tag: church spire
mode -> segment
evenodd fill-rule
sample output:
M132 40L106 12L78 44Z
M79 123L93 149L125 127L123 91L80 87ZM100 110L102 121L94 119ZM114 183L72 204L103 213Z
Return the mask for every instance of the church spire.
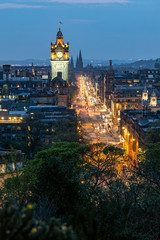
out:
M76 66L77 70L79 67L79 59L77 55Z
M83 69L83 65L82 56L81 50L80 49L79 56L79 68L82 69Z

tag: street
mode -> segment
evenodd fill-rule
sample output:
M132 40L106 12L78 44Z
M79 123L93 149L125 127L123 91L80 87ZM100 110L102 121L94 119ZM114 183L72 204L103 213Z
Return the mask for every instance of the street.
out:
M74 102L74 107L76 110L81 123L82 128L85 133L85 137L88 142L92 144L94 143L101 142L110 145L120 146L120 140L118 132L118 127L113 124L111 115L110 114L107 110L105 105L103 105L97 97L96 91L95 90L91 83L86 76L80 76L78 79L79 94Z

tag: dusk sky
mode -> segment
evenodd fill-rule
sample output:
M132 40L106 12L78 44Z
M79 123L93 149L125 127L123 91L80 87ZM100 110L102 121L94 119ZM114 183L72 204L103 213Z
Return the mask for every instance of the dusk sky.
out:
M113 59L154 59L160 57L160 0L55 0L0 0L0 60L20 60L32 58L37 59L50 59L50 42L55 42L57 30L59 25L59 21L62 21L62 30L64 37L64 41L70 43L70 53L75 59L80 48L84 59L100 59L104 60Z

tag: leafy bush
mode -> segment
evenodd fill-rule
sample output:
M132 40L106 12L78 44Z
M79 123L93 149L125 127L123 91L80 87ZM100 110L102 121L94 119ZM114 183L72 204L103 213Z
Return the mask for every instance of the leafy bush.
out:
M65 224L61 224L59 220L54 218L51 218L48 223L36 220L34 217L33 205L29 204L21 209L17 206L12 204L8 204L10 205L3 207L0 211L0 239L7 240L21 240L25 239L29 240L33 239L44 240L73 240L77 239L71 227L67 227Z

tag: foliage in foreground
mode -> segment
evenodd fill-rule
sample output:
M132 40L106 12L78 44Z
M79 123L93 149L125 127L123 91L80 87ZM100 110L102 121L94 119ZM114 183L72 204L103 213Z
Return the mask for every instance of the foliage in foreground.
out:
M60 219L68 225L72 225L73 229L77 236L78 240L160 240L159 224L160 220L159 215L160 208L159 204L160 200L160 189L157 182L160 170L159 165L159 160L160 148L156 146L146 153L143 159L139 164L139 168L128 178L124 175L123 178L119 178L116 168L118 159L123 157L124 152L120 149L102 144L86 145L81 146L77 143L55 143L50 149L40 152L36 155L34 160L30 161L25 168L22 175L15 178L7 179L3 188L1 198L5 202L15 199L18 205L22 206L33 201L36 205L35 210L35 217L41 221L45 221L48 225L50 218L55 217Z
M8 206L4 206L0 211L0 239L7 240L21 240L25 239L29 240L33 239L44 240L75 240L76 238L71 227L67 227L65 224L61 224L59 220L54 218L51 218L48 223L43 222L35 219L33 213L33 205L29 204L21 209L17 205L9 204Z

